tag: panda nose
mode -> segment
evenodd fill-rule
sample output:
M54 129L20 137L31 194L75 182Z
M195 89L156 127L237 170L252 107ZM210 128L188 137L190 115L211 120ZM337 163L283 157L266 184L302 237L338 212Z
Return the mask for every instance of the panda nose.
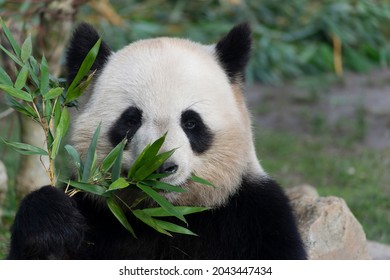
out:
M165 162L155 171L158 173L165 173L174 174L178 169L178 165L173 162Z

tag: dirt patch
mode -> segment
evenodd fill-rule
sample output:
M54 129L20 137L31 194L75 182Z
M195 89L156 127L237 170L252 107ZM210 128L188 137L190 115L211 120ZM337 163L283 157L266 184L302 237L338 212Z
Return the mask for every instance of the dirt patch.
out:
M279 87L257 84L247 87L247 100L252 111L255 123L257 129L268 128L302 134L313 135L321 135L321 133L328 133L335 137L342 137L348 139L355 145L377 149L383 149L390 148L390 70L379 70L364 74L346 74L343 79L329 78L316 78L303 80Z

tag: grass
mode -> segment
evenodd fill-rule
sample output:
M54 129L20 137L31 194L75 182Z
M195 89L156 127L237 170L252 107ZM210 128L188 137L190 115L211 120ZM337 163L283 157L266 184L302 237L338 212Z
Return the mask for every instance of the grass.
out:
M339 139L331 135L327 136L323 135L316 137L311 136L301 137L292 133L265 131L258 135L257 150L263 166L267 172L284 186L293 186L307 183L315 187L321 196L338 196L344 198L353 213L363 226L368 239L390 244L390 173L390 149L381 152L357 147L352 145L347 149L345 145L345 139Z

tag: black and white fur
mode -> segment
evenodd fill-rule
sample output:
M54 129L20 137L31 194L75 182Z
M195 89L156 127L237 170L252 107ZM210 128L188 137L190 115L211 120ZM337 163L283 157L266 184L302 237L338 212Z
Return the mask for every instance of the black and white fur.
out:
M177 148L170 161L161 167L163 171L172 173L165 180L172 184L182 186L188 192L164 194L175 205L207 206L212 210L187 216L189 228L199 236L176 235L169 237L156 232L130 215L128 217L139 239L134 239L120 224L99 200L92 196L80 193L71 198L58 189L46 186L28 195L22 202L13 227L9 259L108 259L305 259L306 255L288 199L276 182L269 178L260 165L255 152L252 136L250 117L246 107L241 87L244 71L250 55L251 37L248 25L243 24L235 27L215 45L202 45L188 40L169 38L160 38L137 41L117 52L112 52L104 42L93 68L97 73L88 91L89 98L73 125L72 141L76 148L85 155L90 139L98 124L102 123L101 137L98 144L98 158L102 158L126 136L129 140L123 159L125 168L129 168L144 146L168 132L162 151ZM82 24L76 29L67 54L67 65L69 80L73 79L84 57L98 39L96 31L88 25ZM189 181L191 172L213 183L218 188L212 188ZM124 190L120 195L125 199L132 200L132 194Z

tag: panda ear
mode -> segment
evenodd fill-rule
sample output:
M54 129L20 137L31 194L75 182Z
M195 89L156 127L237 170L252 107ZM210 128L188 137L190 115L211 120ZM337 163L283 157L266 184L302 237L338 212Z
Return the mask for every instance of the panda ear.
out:
M219 61L226 72L228 76L231 83L236 83L240 81L244 78L244 74L245 68L249 60L250 56L252 39L251 38L251 31L250 27L248 23L243 23L238 25L231 29L229 33L218 42L215 47L216 54Z
M66 66L68 74L67 81L69 83L71 83L75 77L84 59L87 55L90 50L98 40L100 37L95 29L87 23L82 23L78 25L72 35L66 55ZM99 70L103 68L108 58L112 52L109 46L103 41L102 42L98 54L92 66L90 71Z

